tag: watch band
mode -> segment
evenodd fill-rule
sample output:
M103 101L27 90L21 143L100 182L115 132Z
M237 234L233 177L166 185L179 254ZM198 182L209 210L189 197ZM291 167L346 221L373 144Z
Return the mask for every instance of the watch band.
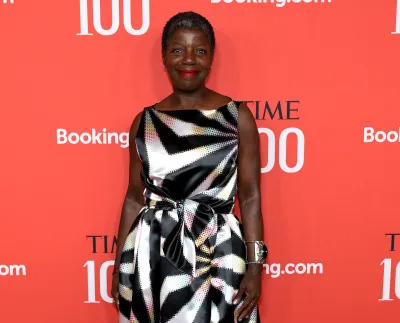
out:
M250 241L245 241L246 245L246 251L248 250L247 245L247 243L254 243L254 253L253 257L249 257L248 251L247 254L247 259L246 264L256 263L257 264L261 264L265 263L265 261L268 255L268 250L267 246L264 241L258 240L254 240Z

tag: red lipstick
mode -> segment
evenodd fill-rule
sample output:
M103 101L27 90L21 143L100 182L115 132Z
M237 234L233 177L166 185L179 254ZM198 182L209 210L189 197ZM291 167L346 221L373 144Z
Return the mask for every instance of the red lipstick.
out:
M200 71L194 70L180 70L179 73L182 77L192 77L196 76L199 72Z

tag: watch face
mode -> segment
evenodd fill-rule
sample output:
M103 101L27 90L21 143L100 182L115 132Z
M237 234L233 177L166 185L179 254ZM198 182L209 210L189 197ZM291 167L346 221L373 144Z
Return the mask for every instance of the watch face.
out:
M268 254L268 250L266 245L260 243L259 245L258 243L257 254L257 259L262 260L260 259L264 259L266 258Z
M268 250L266 245L263 245L262 251L263 253L263 258L266 258L268 254Z

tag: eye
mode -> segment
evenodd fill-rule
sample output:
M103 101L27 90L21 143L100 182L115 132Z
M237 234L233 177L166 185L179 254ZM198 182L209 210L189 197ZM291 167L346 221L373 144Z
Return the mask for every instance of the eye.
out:
M173 48L172 51L174 53L180 53L178 52L182 50L178 48Z
M200 54L205 54L206 52L207 51L203 49L199 49L198 52L202 53Z

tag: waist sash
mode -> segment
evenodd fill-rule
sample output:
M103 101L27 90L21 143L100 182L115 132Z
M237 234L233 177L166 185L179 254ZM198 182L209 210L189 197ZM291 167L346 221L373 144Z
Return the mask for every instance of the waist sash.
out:
M166 192L160 186L154 185L142 170L141 176L146 188L144 193L146 206L158 209L162 209L164 213L174 209L177 209L178 220L164 242L163 249L165 257L177 268L184 273L193 275L195 277L201 275L203 271L208 270L215 247L216 239L216 234L218 230L218 214L223 213L231 213L233 208L234 201L234 197L225 200L216 198L212 196L207 196L204 192L182 199L175 200ZM160 253L160 243L159 239L152 239L151 246L150 266L154 268L159 261ZM157 220L152 221L152 227L151 231L157 236L161 236L161 228ZM202 262L205 266L197 265L198 262Z

